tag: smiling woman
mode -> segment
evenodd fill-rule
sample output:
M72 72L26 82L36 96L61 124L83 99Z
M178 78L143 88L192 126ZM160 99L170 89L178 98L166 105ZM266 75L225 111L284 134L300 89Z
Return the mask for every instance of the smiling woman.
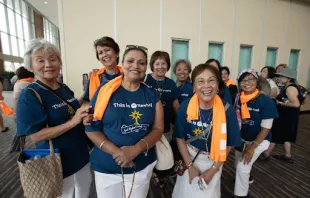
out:
M100 61L103 67L100 69L94 69L90 74L90 79L84 93L83 100L88 103L93 96L100 85L101 83L110 81L111 80L120 75L122 71L122 67L117 65L119 61L119 55L120 49L118 45L114 40L113 38L105 36L99 39L94 42L94 47L96 51L96 57L98 61Z
M25 67L36 74L37 81L29 85L21 91L19 98L16 105L17 136L29 136L31 140L35 142L37 149L49 149L49 140L52 140L54 148L60 150L61 155L63 179L63 189L61 198L76 197L88 197L91 183L91 176L89 164L89 156L87 144L87 138L84 132L84 128L81 122L83 118L87 116L90 107L80 107L78 100L74 97L74 93L65 85L57 82L57 78L62 65L61 56L56 46L44 40L30 40L25 51L24 62ZM38 100L37 94L41 97L42 103Z
M119 198L127 197L146 198L148 191L153 169L156 163L156 156L154 146L161 137L164 131L163 116L163 109L161 101L155 91L140 81L145 75L147 67L147 55L146 48L139 46L127 46L126 50L123 57L123 74L108 82L102 84L98 89L91 101L91 104L94 108L94 120L86 128L87 135L91 139L95 146L91 154L91 160L92 168L95 172L95 177L96 189L98 198L108 197Z

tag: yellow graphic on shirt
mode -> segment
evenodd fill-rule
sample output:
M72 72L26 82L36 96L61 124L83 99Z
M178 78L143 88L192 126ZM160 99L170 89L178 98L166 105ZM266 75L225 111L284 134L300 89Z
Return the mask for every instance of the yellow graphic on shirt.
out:
M128 116L133 117L131 118L135 120L135 121L134 125L138 125L139 123L138 124L138 119L140 119L143 114L141 114L137 111L135 110Z
M193 130L193 132L195 135L196 136L200 136L198 135L202 134L202 130L198 128L197 128Z

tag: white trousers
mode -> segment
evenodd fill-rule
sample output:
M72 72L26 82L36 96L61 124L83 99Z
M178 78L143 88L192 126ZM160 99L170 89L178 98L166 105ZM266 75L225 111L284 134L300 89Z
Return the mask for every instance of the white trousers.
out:
M95 170L95 179L97 195L98 198L124 198L123 191L122 174L109 174L97 172ZM131 198L146 198L149 189L150 181L153 171L155 164L156 166L157 160L142 170L135 173L135 178ZM130 190L132 186L133 174L124 174L124 180L126 195L128 197L130 193Z
M86 165L80 170L74 174L64 179L63 180L63 191L62 195L57 198L87 198L89 197L91 182L92 182L92 178L90 170L90 165L89 163Z
M217 172L209 183L207 188L203 190L197 189L197 186L193 186L198 184L189 184L189 174L187 169L182 176L177 176L177 180L173 191L172 198L220 198L221 196L220 184L221 180L220 181L222 170L222 165L221 167L218 172ZM207 155L199 154L194 163L194 165L199 171L201 173L211 168L214 163L214 161L210 159ZM190 155L192 159L193 159L197 152L187 146Z
M243 161L244 160L240 161L242 158L242 152L236 151L235 149L235 158L236 174L235 181L234 194L237 196L246 196L248 195L249 187L249 180L250 174L253 164L257 159L261 153L268 149L270 142L266 140L264 140L254 151L254 153L250 163L245 165ZM252 143L247 141L246 144L249 145Z

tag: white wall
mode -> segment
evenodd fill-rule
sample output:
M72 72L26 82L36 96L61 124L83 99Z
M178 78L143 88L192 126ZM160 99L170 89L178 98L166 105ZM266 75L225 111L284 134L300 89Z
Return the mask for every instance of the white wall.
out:
M73 4L72 0L58 0L61 44L64 67L64 79L68 84L78 95L82 93L82 73L87 73L93 68L101 68L100 63L96 60L93 45L94 40L104 36L113 36L121 47L121 56L126 44L134 44L146 46L149 50L149 58L153 52L160 49L171 53L172 48L171 44L173 38L177 38L189 40L190 46L190 59L193 66L205 62L208 58L208 45L210 41L223 42L224 48L223 65L229 66L232 71L232 79L236 78L238 69L240 44L253 45L252 67L258 70L263 67L265 63L267 47L278 47L278 63L288 63L290 50L295 49L301 50L298 72L298 79L301 84L306 85L309 65L310 65L310 5L299 1L281 0L173 0L92 0L91 3L83 0L75 0ZM170 76L170 72L166 75Z

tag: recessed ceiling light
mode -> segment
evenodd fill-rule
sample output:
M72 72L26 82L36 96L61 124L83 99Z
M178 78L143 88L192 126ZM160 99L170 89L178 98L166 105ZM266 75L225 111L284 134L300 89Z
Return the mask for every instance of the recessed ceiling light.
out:
M45 5L46 4L49 2L45 1Z

